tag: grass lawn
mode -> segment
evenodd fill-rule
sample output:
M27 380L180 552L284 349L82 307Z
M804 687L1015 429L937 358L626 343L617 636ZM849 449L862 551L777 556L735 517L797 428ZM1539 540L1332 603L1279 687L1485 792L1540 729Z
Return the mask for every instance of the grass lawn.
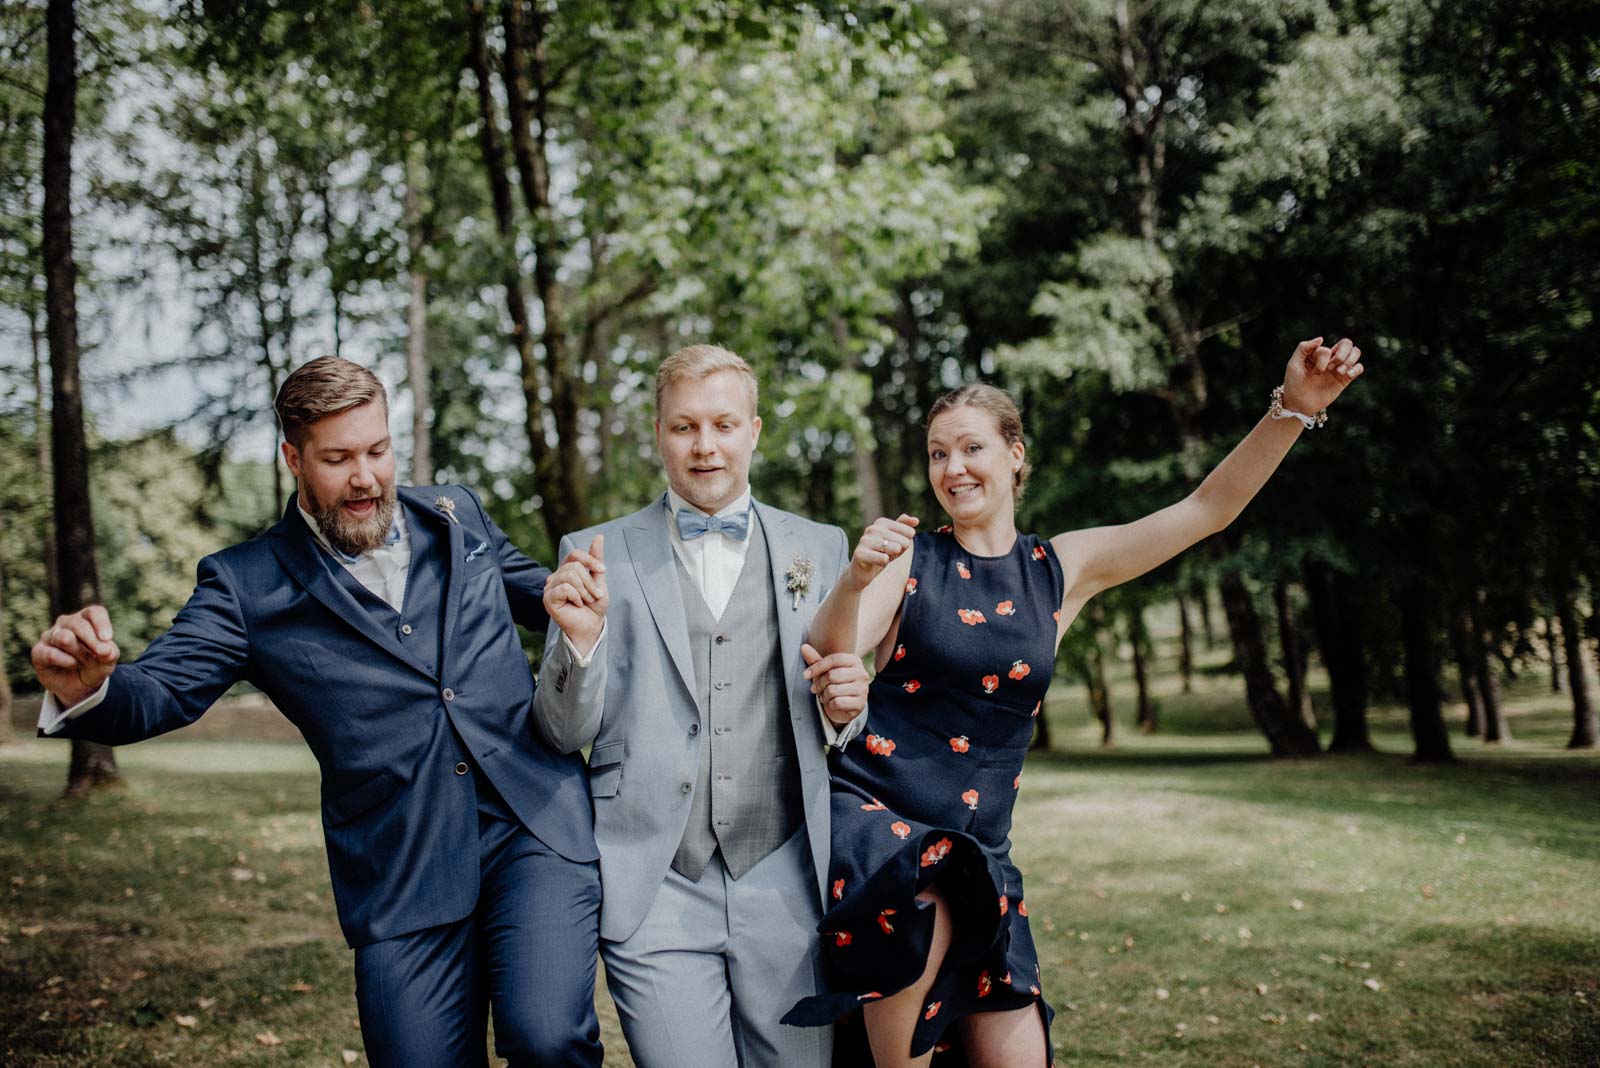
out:
M1566 701L1532 678L1510 690L1514 743L1492 750L1456 736L1459 766L1413 768L1399 711L1374 710L1379 756L1272 762L1245 717L1237 679L1202 674L1191 696L1159 677L1163 733L1146 737L1125 729L1114 749L1101 751L1076 687L1059 681L1050 704L1057 752L1033 756L1023 775L1014 839L1049 996L1059 1011L1053 1036L1061 1063L1173 1065L1600 1065L1600 755L1566 753ZM200 728L119 751L128 786L78 804L59 802L66 746L31 740L0 748L0 1063L33 1066L362 1064L349 956L336 927L316 809L317 769L300 743L229 738L215 713ZM609 1064L629 1064L607 995L599 994Z

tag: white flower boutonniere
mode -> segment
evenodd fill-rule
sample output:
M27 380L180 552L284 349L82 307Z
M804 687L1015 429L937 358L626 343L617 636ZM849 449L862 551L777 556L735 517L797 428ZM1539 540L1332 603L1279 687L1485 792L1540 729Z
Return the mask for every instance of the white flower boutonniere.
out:
M814 562L807 556L797 556L788 567L786 574L786 587L793 595L793 610L798 610L801 599L809 592L811 580L815 570Z
M434 503L436 508L443 512L450 522L459 524L459 520L455 514L456 502L450 497L441 495L436 498Z

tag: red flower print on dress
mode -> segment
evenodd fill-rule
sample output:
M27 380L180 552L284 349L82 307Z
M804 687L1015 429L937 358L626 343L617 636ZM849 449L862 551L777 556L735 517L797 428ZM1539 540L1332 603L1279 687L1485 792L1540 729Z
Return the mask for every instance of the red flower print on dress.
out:
M894 928L888 919L888 917L896 914L896 909L886 909L881 911L877 918L877 923L885 934L894 934Z
M1060 623L1061 613L1059 609L1053 612L1053 618L1056 622Z
M1013 663L1008 673L1008 677L1014 680L1020 680L1028 676L1031 672L1031 667L1022 660L1018 660Z
M972 810L976 810L979 801L980 793L975 789L969 789L962 793L961 798L966 805Z
M895 821L890 828L891 832L897 837L903 840L908 838L910 833L911 829L908 825L900 821Z
M1029 915L1026 907L1025 900L1019 900L1017 907L1018 914L1022 917L1026 918Z
M958 609L958 615L961 621L970 626L975 626L986 622L986 618L982 612L978 610L966 609Z
M901 644L897 646L893 659L896 661L903 660L906 655L905 645Z
M908 595L912 595L916 593L918 584L916 578L909 578L906 583L905 588L905 593Z
M1010 971L1007 971L1001 980L1002 985L1009 985L1011 982L1011 975Z
M931 1020L939 1011L943 1002L936 1001L929 1004L926 1008L924 1015L924 1020Z
M977 982L977 991L980 998L988 996L992 988L992 983L988 970L981 972Z
M953 1048L949 1042L941 1040L941 1041L935 1043L933 1050L936 1053L942 1053L947 1052Z
M947 856L952 846L951 839L942 837L933 845L928 847L924 852L921 859L921 867L931 867Z
M846 931L834 932L833 938L836 946L842 948L850 945L853 940L852 935Z
M1010 616L1015 614L1014 603L1010 600L1006 600L998 603L996 607L997 614L1003 616Z
M1035 709L1031 712L1032 716L1036 717L1039 715L1042 708L1042 697L1036 704Z
M982 681L982 685L984 692L993 694L996 690L999 683L999 676L991 674L983 677Z
M1032 551L1033 558L1040 561L1046 560L1046 552L1043 546L1035 546Z
M1007 914L1009 905L1007 896L1001 895L999 898L999 914L1003 916Z
M1020 790L1020 773L1018 775L1014 777L1013 786L1014 790Z
M832 889L832 895L835 901L842 899L845 880L841 878L834 881Z
M860 806L862 811L882 811L887 808L883 803L874 797L869 801L871 802Z
M915 694L921 687L919 680L913 679L903 684L903 689L909 694Z
M956 568L959 576L963 579L971 579L971 572L964 562L956 561Z
M951 738L949 744L952 750L957 753L967 753L970 749L970 742L967 736L962 736Z
M1036 985L1031 985L1030 988L1030 992L1034 997L1038 997L1040 994L1040 988Z
M866 741L866 747L869 752L877 755L886 756L891 755L896 747L896 743L889 739L873 734L868 734Z
M934 529L934 533L942 534L951 533L953 532L953 525L949 524L944 524Z
M873 999L879 999L883 996L880 992L874 991L858 995L858 1001L863 1001Z

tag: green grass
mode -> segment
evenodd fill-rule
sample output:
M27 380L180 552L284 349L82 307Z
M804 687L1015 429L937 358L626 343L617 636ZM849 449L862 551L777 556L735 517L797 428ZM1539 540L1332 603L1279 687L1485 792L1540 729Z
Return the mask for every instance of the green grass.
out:
M1124 727L1113 750L1101 750L1076 686L1060 680L1049 704L1058 751L1031 757L1023 776L1014 836L1048 995L1059 1011L1053 1036L1061 1063L1176 1065L1586 1065L1600 1060L1600 755L1565 752L1566 701L1533 678L1510 689L1514 743L1491 750L1457 735L1458 766L1413 767L1400 711L1378 708L1373 717L1379 756L1270 761L1242 709L1236 679L1202 674L1190 696L1170 676L1157 679L1164 733L1143 737ZM128 786L79 803L59 802L66 748L30 739L0 752L0 1063L36 1066L229 1065L342 1065L344 1050L360 1051L349 954L336 928L316 810L316 767L300 743L232 740L219 730L190 740L181 734L119 751ZM610 1064L629 1064L607 995L598 996ZM1120 716L1131 716L1131 687L1117 679Z

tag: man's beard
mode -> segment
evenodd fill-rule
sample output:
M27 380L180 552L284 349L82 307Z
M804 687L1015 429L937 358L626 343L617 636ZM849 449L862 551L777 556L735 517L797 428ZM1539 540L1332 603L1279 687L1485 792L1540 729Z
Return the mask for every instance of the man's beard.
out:
M352 519L344 513L341 506L348 497L343 497L331 503L320 501L309 487L302 487L312 507L310 511L319 528L330 544L340 552L354 556L373 550L384 544L393 522L396 505L396 493L393 485L379 482L381 493L371 515L364 519Z

